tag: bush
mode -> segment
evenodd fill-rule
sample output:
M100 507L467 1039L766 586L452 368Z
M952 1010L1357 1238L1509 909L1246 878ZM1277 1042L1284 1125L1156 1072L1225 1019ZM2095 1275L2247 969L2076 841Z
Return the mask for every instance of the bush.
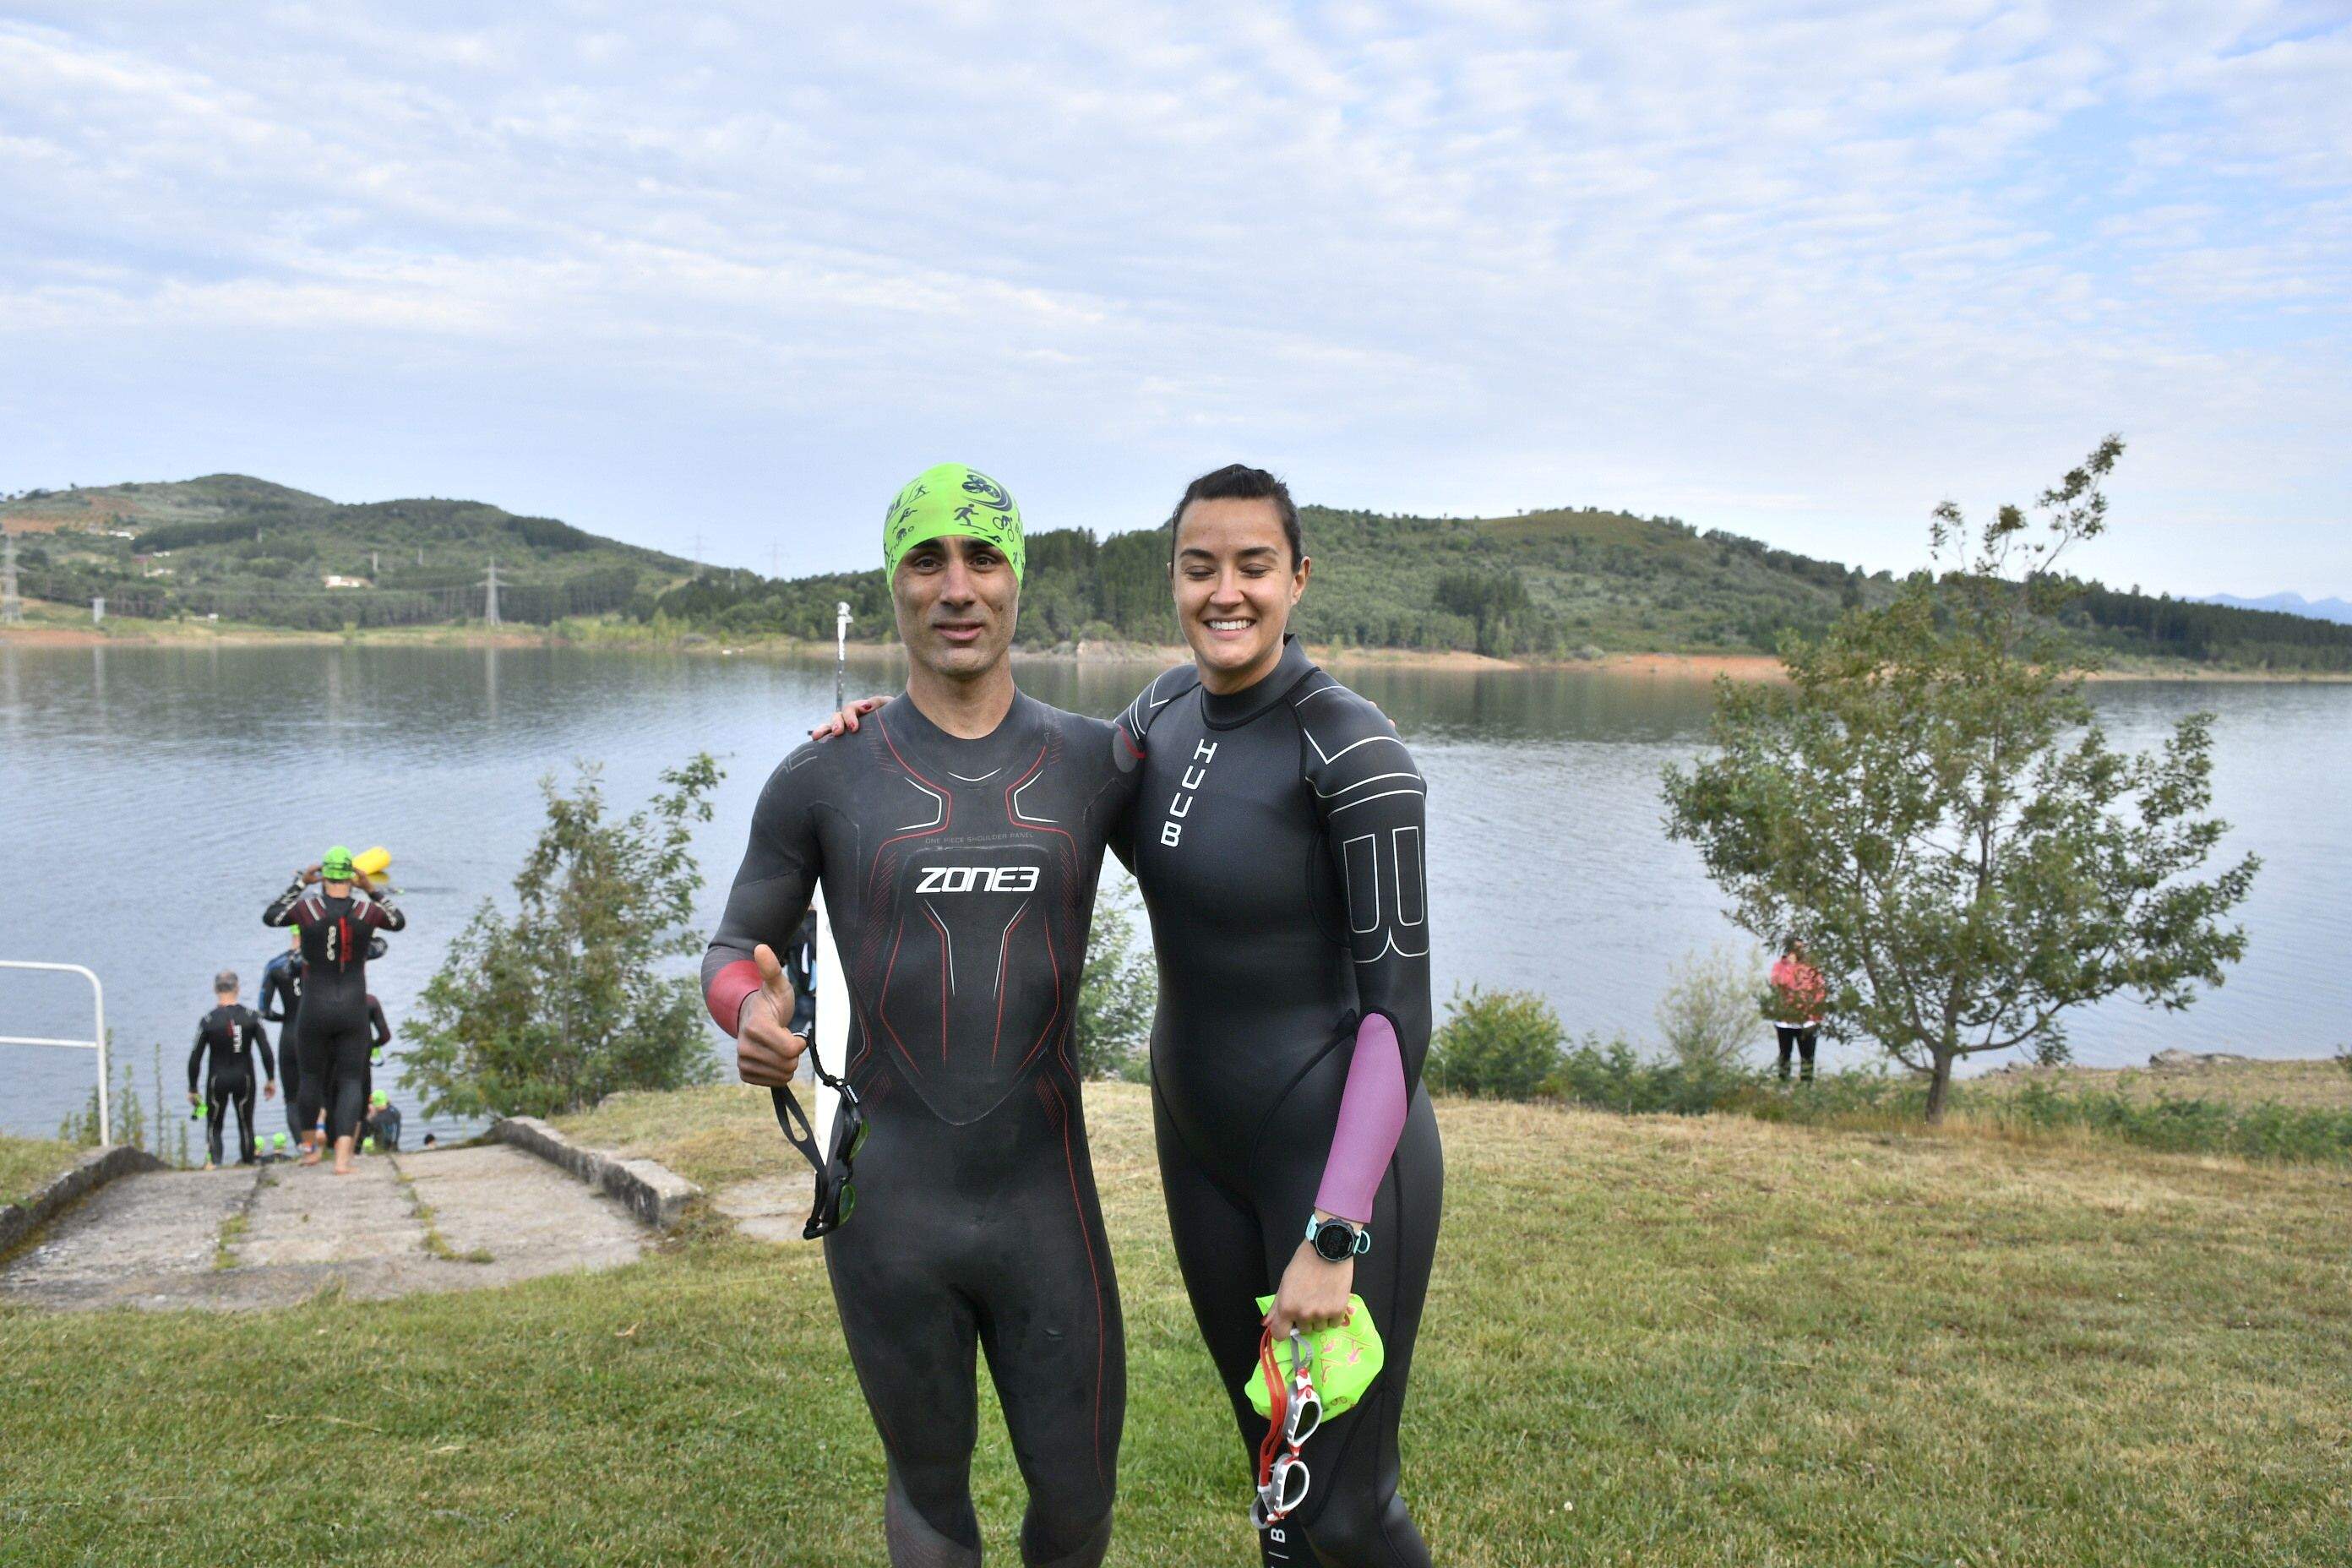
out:
M1752 952L1728 946L1719 946L1704 954L1689 953L1675 965L1654 1015L1661 1035L1675 1061L1688 1070L1704 1073L1735 1067L1747 1045L1763 1029L1758 998L1766 986L1766 973Z
M2143 1147L2178 1152L2225 1152L2253 1160L2338 1163L2352 1161L2352 1111L2330 1109L2290 1109L2271 1101L2245 1108L2200 1099L2161 1098L2152 1102L2137 1102L2110 1092L2060 1093L2043 1083L2029 1083L2013 1094L1975 1108L1976 1113L2002 1126L2041 1130L2074 1128L2090 1131Z
M594 769L587 767L572 795L542 780L549 821L514 883L520 906L510 920L486 899L424 991L406 1068L430 1114L555 1114L583 1110L618 1089L674 1088L717 1079L719 1068L706 1038L698 979L675 972L677 961L700 954L704 938L689 925L701 877L690 849L690 823L710 819L708 797L722 775L711 757L702 753L662 776L671 790L622 822L609 821Z
M1079 1075L1085 1079L1130 1078L1133 1064L1148 1061L1149 1037L1157 1005L1157 975L1151 961L1135 949L1133 910L1125 890L1115 896L1099 895L1082 977L1074 1030L1075 1056Z
M1534 1099L1559 1062L1564 1031L1551 1006L1537 994L1520 992L1486 993L1474 984L1465 997L1458 989L1449 1005L1449 1016L1433 1037L1424 1075L1433 1088L1454 1093L1513 1100Z

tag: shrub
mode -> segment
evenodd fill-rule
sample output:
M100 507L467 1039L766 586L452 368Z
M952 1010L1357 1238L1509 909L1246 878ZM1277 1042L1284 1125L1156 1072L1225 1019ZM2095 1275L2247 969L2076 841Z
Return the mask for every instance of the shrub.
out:
M704 938L689 925L701 878L690 848L691 823L710 819L708 797L722 775L708 754L661 775L670 790L623 821L610 821L594 769L587 767L572 794L562 793L551 777L542 781L549 821L514 882L520 907L509 919L487 898L425 989L406 1067L430 1113L551 1115L584 1109L620 1089L671 1089L717 1079L719 1068L707 1041L698 978L677 973L678 961L700 954Z
M1719 946L1703 954L1692 952L1675 964L1654 1014L1663 1038L1677 1064L1693 1072L1710 1072L1736 1066L1747 1044L1758 1037L1762 1026L1758 997L1767 984L1763 967L1752 952L1730 946Z
M1455 1093L1514 1100L1534 1099L1559 1062L1564 1031L1551 1006L1537 994L1520 992L1486 992L1474 985L1465 996L1458 989L1449 1005L1449 1016L1433 1037L1424 1075L1433 1088Z
M1150 1032L1157 1004L1157 975L1151 961L1136 949L1131 897L1123 890L1118 895L1099 895L1083 972L1074 1029L1074 1047L1078 1073L1085 1079L1130 1078L1130 1064L1147 1060Z

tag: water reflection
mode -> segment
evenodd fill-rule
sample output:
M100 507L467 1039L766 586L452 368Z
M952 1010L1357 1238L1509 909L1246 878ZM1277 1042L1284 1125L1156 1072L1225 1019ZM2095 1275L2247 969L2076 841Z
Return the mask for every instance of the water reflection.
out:
M103 974L125 1058L145 1065L154 1043L183 1040L218 967L254 974L277 944L257 916L287 874L331 842L388 845L395 854L413 928L371 976L400 1029L417 992L481 898L502 897L542 817L536 781L597 760L614 805L632 807L654 792L659 771L709 748L729 773L695 842L708 880L698 920L714 919L765 776L833 705L833 660L518 647L42 648L0 645L1 955L90 963ZM1654 1000L1679 955L1734 936L1691 851L1664 838L1657 772L1703 745L1711 696L1706 682L1601 672L1433 668L1367 661L1337 669L1399 721L1432 781L1430 867L1438 996L1473 983L1541 990L1574 1028L1650 1037ZM2352 755L2352 688L2111 685L2092 694L2118 746L2146 747L2197 706L2218 710L2216 809L2236 826L2222 853L2261 852L2267 862L2244 916L2252 949L2222 991L2174 1017L2122 1004L2098 1009L2073 1029L2084 1060L2132 1060L2168 1045L2269 1055L2319 1055L2352 1038L2352 997L2339 957L2352 936L2341 889L2352 869L2352 829L2336 784ZM1041 700L1108 717L1164 666L1022 659L1018 679ZM86 1062L15 1058L0 1129L47 1132L85 1092ZM898 660L863 653L849 671L852 692L890 690L904 678ZM64 1034L72 1020L28 1018L10 1033Z

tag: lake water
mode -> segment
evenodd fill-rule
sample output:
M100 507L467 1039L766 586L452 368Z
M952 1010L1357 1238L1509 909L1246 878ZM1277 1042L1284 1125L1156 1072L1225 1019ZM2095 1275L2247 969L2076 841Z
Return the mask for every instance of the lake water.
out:
M0 958L82 963L102 977L118 1053L150 1089L157 1042L173 1104L212 975L226 965L254 983L281 939L257 923L262 907L330 842L391 847L411 929L370 974L397 1032L448 940L485 896L502 896L543 818L537 781L583 761L601 763L611 801L625 810L649 795L662 768L707 748L729 772L700 837L704 925L715 920L764 775L832 700L831 663L560 649L0 647ZM1470 984L1542 991L1572 1029L1652 1037L1654 1008L1677 958L1738 941L1691 849L1664 839L1657 774L1701 747L1711 694L1699 680L1585 671L1461 671L1367 666L1339 672L1396 719L1430 778L1433 952L1438 1000ZM2224 988L2176 1016L2118 1002L2076 1016L2071 1032L2078 1060L2122 1065L2168 1047L2270 1056L2324 1056L2352 1038L2352 979L2347 972L2352 834L2342 782L2352 761L2352 686L2130 684L2100 686L2093 696L2117 744L2142 748L2197 707L2218 710L2217 810L2235 825L2224 852L2258 851L2266 862L2243 915L2251 949ZM0 1131L46 1134L85 1099L95 1074L89 1052L0 1046ZM0 1035L86 1035L90 1016L79 981L0 972ZM1151 668L1040 661L1020 666L1024 688L1052 703L1107 716L1123 706ZM876 664L853 673L852 689L878 689L890 678ZM412 1131L459 1129L417 1117L394 1070Z

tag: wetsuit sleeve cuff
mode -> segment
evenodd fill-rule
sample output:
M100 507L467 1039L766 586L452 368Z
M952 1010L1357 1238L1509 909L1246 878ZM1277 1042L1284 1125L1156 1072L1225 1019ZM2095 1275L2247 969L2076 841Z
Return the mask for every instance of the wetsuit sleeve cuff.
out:
M1393 1023L1381 1014L1370 1014L1360 1024L1331 1147L1316 1201L1321 1211L1363 1224L1369 1223L1381 1180L1386 1173L1404 1125L1408 1106L1402 1055Z
M762 982L758 965L751 960L737 960L723 966L712 976L706 988L706 1004L714 1021L730 1037L738 1035L741 1010L747 998L761 987Z

